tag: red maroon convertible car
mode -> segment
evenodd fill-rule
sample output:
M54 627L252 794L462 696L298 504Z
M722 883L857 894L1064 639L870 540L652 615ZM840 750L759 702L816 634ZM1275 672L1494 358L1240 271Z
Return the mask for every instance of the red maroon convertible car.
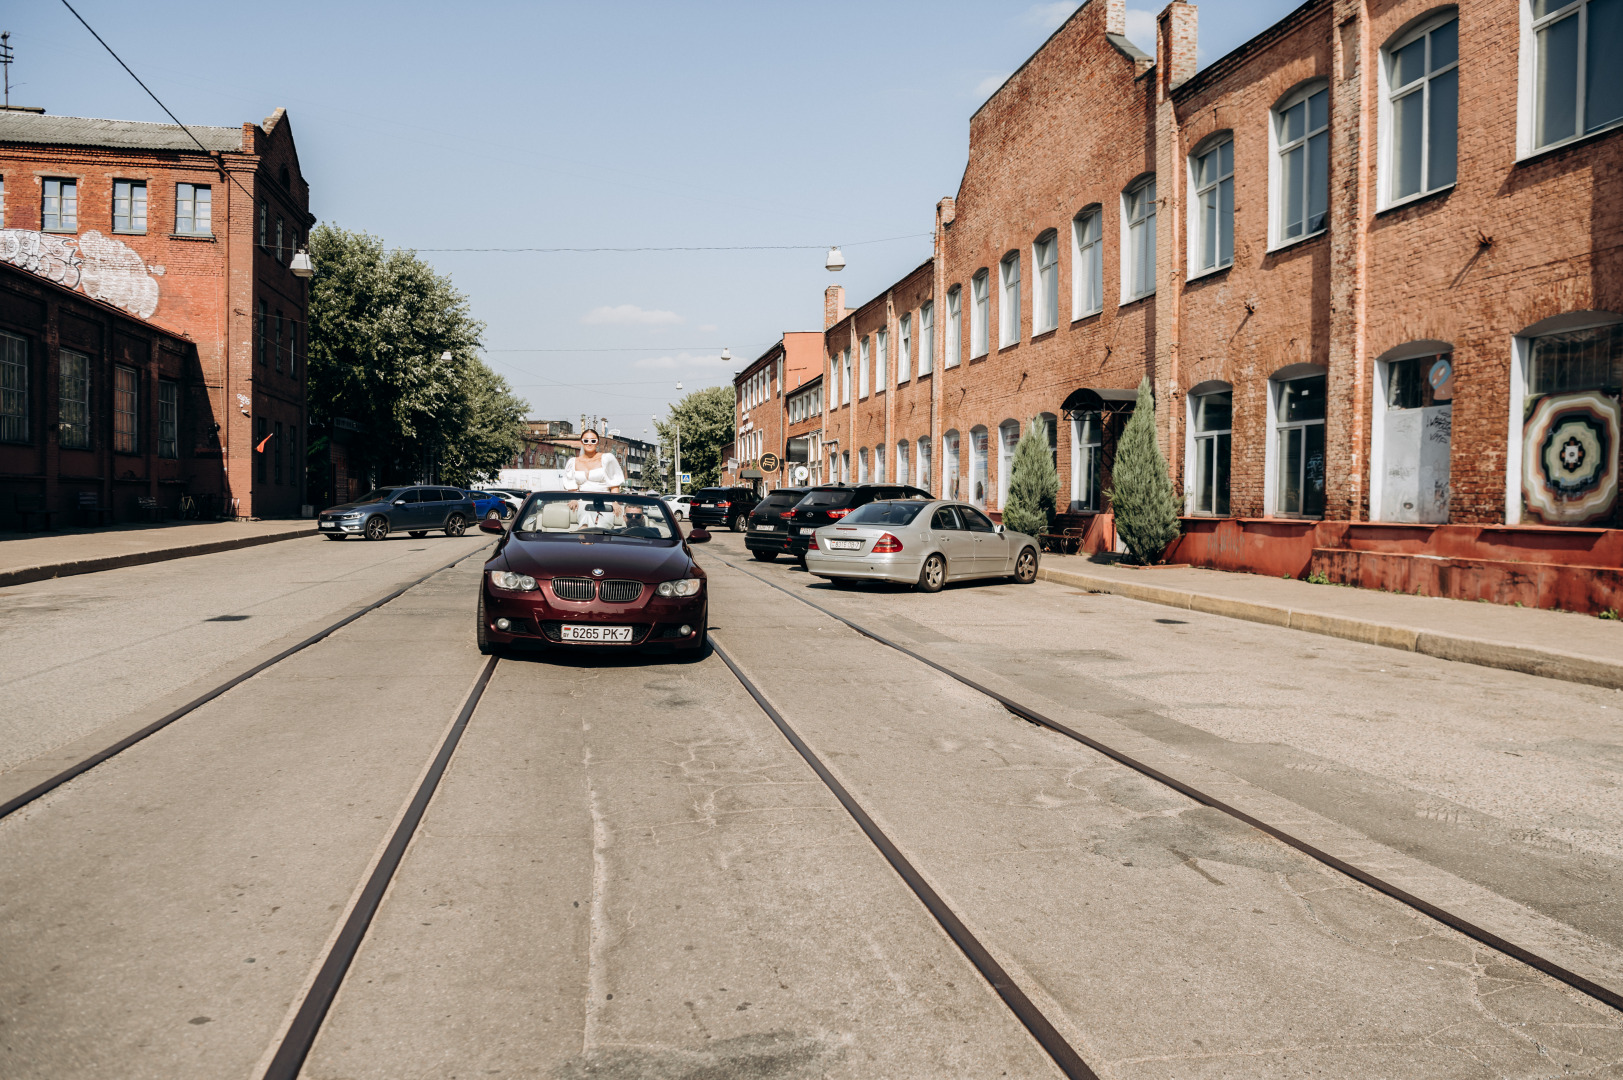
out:
M488 654L510 646L623 648L646 646L701 656L707 637L707 596L704 571L698 567L669 509L657 497L573 492L544 492L530 495L512 521L510 532L498 520L483 519L481 529L504 534L482 574L476 633L479 649Z

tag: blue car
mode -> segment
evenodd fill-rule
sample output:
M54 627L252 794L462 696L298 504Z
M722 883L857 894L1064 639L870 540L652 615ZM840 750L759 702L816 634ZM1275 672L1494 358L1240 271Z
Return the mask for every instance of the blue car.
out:
M468 490L466 493L474 504L476 516L481 519L485 517L494 509L503 520L510 518L515 510L514 506L499 493L493 492Z

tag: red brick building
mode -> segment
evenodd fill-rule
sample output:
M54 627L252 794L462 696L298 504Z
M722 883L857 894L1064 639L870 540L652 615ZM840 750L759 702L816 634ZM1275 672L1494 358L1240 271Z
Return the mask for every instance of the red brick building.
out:
M821 406L815 415L807 413L800 393L809 381L821 378L823 335L816 332L788 332L735 376L735 437L732 447L723 452L721 485L760 485L766 489L794 485L793 466L816 459L813 451L820 437ZM763 455L774 455L780 466L768 475L759 467ZM797 397L796 419L791 425L788 406L791 396Z
M1115 442L1143 377L1151 379L1163 452L1186 507L1185 534L1169 557L1215 567L1328 577L1385 588L1588 610L1623 607L1623 509L1617 500L1623 352L1623 63L1579 63L1586 50L1605 50L1604 29L1589 30L1588 0L1489 0L1463 9L1416 0L1374 7L1354 0L1312 0L1243 46L1197 71L1195 8L1174 2L1159 15L1155 58L1127 43L1123 0L1092 0L1077 11L971 119L969 159L958 194L939 203L934 259L849 315L831 298L825 337L831 468L896 472L901 440L934 444L930 487L1000 509L1013 442L1030 417L1048 425L1071 517L1099 548L1114 543L1107 497ZM918 321L937 323L935 371L909 385L864 387L862 349L894 351L903 313ZM855 390L840 382L855 356Z
M94 492L121 517L131 516L136 497L153 493L172 511L182 490L216 498L223 512L246 517L296 517L305 501L307 286L290 267L314 220L289 123L281 109L261 123L231 127L179 126L44 115L11 109L0 116L0 261L188 341L196 357L171 404L157 374L121 357L118 332L92 337L58 323L0 319L7 346L0 382L0 483L10 493L43 497L50 507L65 509L84 491ZM175 413L175 458L157 457L158 421L151 420L105 445L96 424L79 425L75 417L115 413L145 417Z

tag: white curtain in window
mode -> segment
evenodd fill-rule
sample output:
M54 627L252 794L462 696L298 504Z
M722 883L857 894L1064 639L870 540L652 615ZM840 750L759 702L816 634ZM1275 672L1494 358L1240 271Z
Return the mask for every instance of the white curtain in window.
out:
M921 305L919 317L919 330L918 371L921 376L932 372L933 366L934 336L933 302L927 302Z
M931 456L931 445L928 438L920 438L917 443L917 471L915 482L918 487L928 491L934 491L932 484L933 480Z
M875 376L874 389L876 393L888 389L888 358L889 348L888 331L882 330L876 332L874 350L874 372Z
M971 431L971 461L969 498L974 505L984 508L987 502L989 434L985 428L977 427Z
M960 365L962 358L962 324L961 287L955 286L947 292L947 305L948 319L946 332L944 365L947 369Z
M1015 452L1021 435L1020 423L1011 419L1000 424L999 433L998 495L997 500L1000 509L1006 506Z
M956 429L945 433L942 438L944 468L941 494L943 498L954 499L961 498L961 471L960 436Z
M859 344L858 383L858 396L859 400L868 396L870 391L870 367L871 359L869 338L864 337Z
M1000 348L1019 343L1020 338L1020 262L1018 254L1009 254L1000 264Z
M1155 292L1156 224L1156 184L1154 176L1137 183L1124 196L1124 219L1127 230L1124 258L1124 299L1129 301Z
M1051 231L1036 242L1033 252L1037 276L1033 308L1033 335L1056 329L1058 323L1058 290L1057 237Z
M911 351L912 341L912 318L910 313L901 316L899 322L898 348L896 369L898 383L909 381L911 377L912 363Z
M989 273L985 269L976 274L972 280L971 340L971 358L986 355L989 351Z
M1079 214L1073 222L1074 257L1073 278L1073 320L1101 311L1103 304L1102 266L1102 214L1098 209L1092 209Z

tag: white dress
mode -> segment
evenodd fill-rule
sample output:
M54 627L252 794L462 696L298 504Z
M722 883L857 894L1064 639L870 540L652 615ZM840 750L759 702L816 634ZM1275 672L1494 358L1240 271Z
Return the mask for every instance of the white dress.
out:
M583 467L578 457L572 457L563 471L562 477L566 490L593 493L605 493L624 484L625 476L613 454L600 454L594 468L587 469ZM578 528L597 527L613 528L614 524L613 511L595 511L581 510L578 514Z

